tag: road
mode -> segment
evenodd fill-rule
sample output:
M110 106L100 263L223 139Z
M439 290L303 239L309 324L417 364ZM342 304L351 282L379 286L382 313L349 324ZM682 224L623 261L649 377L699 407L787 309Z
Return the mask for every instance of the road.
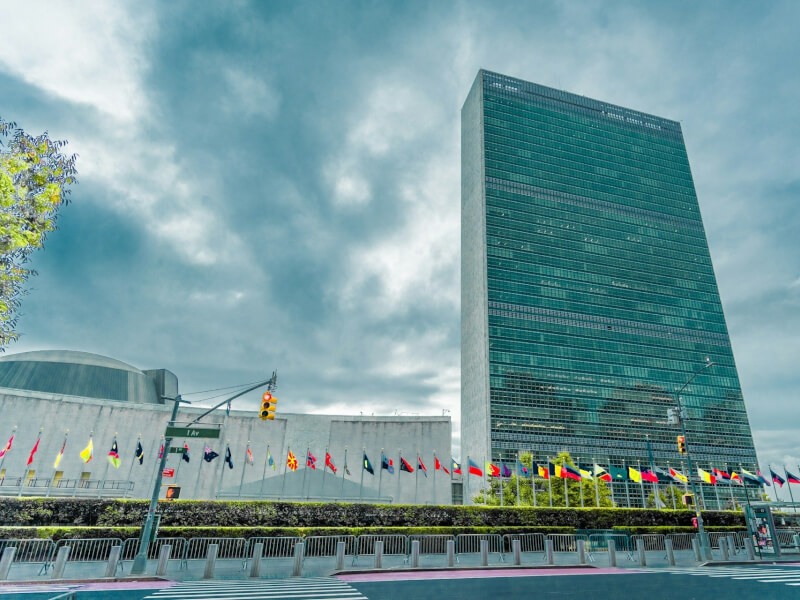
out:
M407 572L382 572L343 575L331 578L193 581L189 582L127 582L85 585L77 590L77 600L483 600L497 598L523 598L534 597L538 600L592 599L701 600L742 600L754 598L761 600L800 600L800 565L783 565L778 566L754 565L660 569L557 568ZM0 587L2 600L47 600L68 588L63 586L32 587Z

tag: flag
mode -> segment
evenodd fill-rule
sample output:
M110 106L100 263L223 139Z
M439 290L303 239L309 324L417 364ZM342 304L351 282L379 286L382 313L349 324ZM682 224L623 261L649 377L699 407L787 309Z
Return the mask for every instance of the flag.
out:
M548 467L544 465L539 464L537 467L539 477L540 477L544 479L549 479L550 477L550 473Z
M118 447L116 439L113 442L108 454L107 458L110 464L116 468L119 468L121 464L121 461L119 456Z
M642 474L638 471L632 467L628 466L628 478L632 481L638 483L642 481Z
M286 465L291 471L295 471L298 467L298 461L290 449L288 452Z
M757 470L757 476L760 482L763 484L771 487L771 485L769 481L762 475L760 471Z
M427 479L427 470L420 456L418 456L418 463L417 467L424 475Z
M159 450L158 457L156 458L160 459L163 457L164 451L164 444L162 443Z
M738 483L743 485L743 481L740 476L734 469L730 469L729 471L730 479L733 481L737 481Z
M593 476L591 471L587 466L583 466L579 465L578 470L582 478L587 478L585 479L593 480Z
M5 446L1 451L0 449L0 458L3 458L8 451L12 448L13 441L14 439L14 435L12 435Z
M462 474L461 465L458 463L451 457L451 470L453 474L457 474L461 475Z
M716 484L716 478L713 474L706 471L702 469L698 468L698 474L700 479L704 482L712 484Z
M66 437L65 439L60 450L55 459L53 467L55 469L57 469L60 463L62 456L63 456L66 444Z
M435 458L435 462L434 466L435 470L442 470L447 474L449 475L450 473L443 465L439 460L438 457L433 457ZM460 466L458 472L460 473ZM456 461L452 461L453 464Z
M500 477L500 468L488 461L486 461L485 466L486 472L488 476L496 477Z
M483 472L472 460L468 458L468 473L474 475L482 477L483 476Z
M569 478L578 481L581 479L581 475L579 471L573 467L567 464L561 465L560 477L565 478Z
M595 463L594 468L594 476L599 479L603 481L608 482L612 481L612 476L601 467Z
M208 446L205 446L204 452L204 456L203 457L205 461L210 463L213 460L219 456L219 455Z
M246 449L246 453L247 463L251 465L251 467L254 463L254 459L253 455L249 446Z
M551 462L548 461L548 471L550 478L555 477L561 477L560 466L556 465Z
M658 483L659 479L656 474L647 469L642 469L641 476L644 481L654 483Z
M187 443L184 443L184 451L182 455L182 460L188 463L190 462L190 451Z
M716 468L712 468L712 471L715 476L718 480L726 481L730 481L730 476L726 471L720 470Z
M405 471L411 473L414 471L414 470L410 463L408 463L401 455L400 460L400 471Z
M518 461L517 464L518 475L526 477L530 476L530 471L527 466L522 463Z
M325 466L331 470L335 475L337 471L337 469L334 463L330 454L326 450L325 462Z
M506 477L506 478L510 477L512 473L505 463L501 463L501 473L502 477Z
M92 460L93 456L93 442L91 437L85 449L80 452L80 456L84 463L88 463Z
M311 450L307 450L307 464L306 466L311 468L315 470L316 468L316 457L309 451Z
M789 472L785 470L786 474L786 479L788 483L793 484L800 484L800 479L796 476Z
M27 462L27 466L30 466L34 459L34 456L38 449L40 441L40 438L37 438L37 439L34 446L31 451Z
M230 470L234 468L232 457L232 454L229 446L226 446L226 452L224 461L228 464Z
M785 482L786 481L782 478L770 468L770 470L772 481L775 483L779 485L779 487L782 487Z
M351 473L349 469L346 457L346 452L345 455L345 460L343 468L344 468L344 471L347 475L351 475Z
M669 475L674 479L681 482L686 483L688 482L688 478L682 473L670 467L669 471Z
M612 480L617 481L617 480L624 481L628 480L627 472L625 468L619 468L609 465L609 472L612 478Z
M138 461L141 466L143 464L144 454L142 445L140 440L137 441L137 446L135 452L135 457ZM63 448L62 451L63 453Z
M267 464L272 468L273 472L276 468L275 461L274 461L270 451L268 449Z
M742 471L742 475L746 481L753 483L761 484L762 483L758 476L748 471L743 469Z
M656 476L659 483L672 483L672 479L667 471L658 467L654 467L654 473Z
M392 459L390 459L383 454L381 460L382 465L382 469L388 470L389 474L394 474L394 467Z
M372 475L374 475L374 470L372 465L365 452L363 454L363 470L365 470Z

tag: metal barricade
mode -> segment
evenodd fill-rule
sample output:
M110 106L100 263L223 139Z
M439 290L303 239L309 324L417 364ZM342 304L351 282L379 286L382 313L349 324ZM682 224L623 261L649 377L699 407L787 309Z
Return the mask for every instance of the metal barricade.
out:
M456 536L456 554L480 553L480 542L484 540L488 541L488 553L499 553L502 558L503 552L503 537L499 534L460 534Z
M455 541L455 536L448 534L431 534L429 535L419 534L409 536L409 548L412 541L419 541L420 545L420 554L447 554L447 541Z
M590 541L585 534L548 534L545 539L553 541L553 552L577 552L577 540L581 539L586 541Z
M56 546L52 540L48 539L2 539L0 542L0 557L6 548L13 547L17 549L14 558L14 562L19 563L42 563L38 574L46 573L55 556Z
M295 536L293 537L253 537L249 539L249 547L252 549L256 543L263 543L262 558L291 558L294 553L294 548L296 543L303 541L303 538Z
M696 535L692 533L670 533L672 534L667 534L666 539L672 541L674 551L692 551L692 540L696 538Z
M794 535L799 532L795 530L776 530L776 534L778 538L781 548L795 548L794 539Z
M520 551L523 553L545 553L545 535L540 533L521 533L519 534L507 534L503 536L504 542L504 549L507 553L512 551L512 540L520 540Z
M740 532L727 531L729 532L711 532L707 533L712 549L719 549L719 540L730 536L734 537L738 548L741 542L742 549L744 545L743 538L737 539ZM778 536L781 541L781 545L783 546L783 539L781 538L780 531L778 531ZM788 537L790 547L792 545L791 538L791 534ZM793 531L788 533L794 533Z
M336 556L337 546L338 542L345 542L345 555L357 556L358 546L357 538L353 535L335 535L333 536L310 536L305 539L305 557L327 557Z
M379 541L383 541L383 555L408 555L409 551L408 537L397 534L388 534L384 535L378 534L367 534L358 536L358 556L374 555L375 542Z
M186 559L188 543L184 538L169 537L158 538L149 544L147 555L147 560L158 560L162 546L171 545L170 560L179 560L181 568L186 567ZM125 540L120 559L122 561L133 561L139 550L139 538L130 538Z
M637 540L643 540L644 551L659 551L666 552L665 536L660 534L639 534L631 536L631 547L635 549L637 546Z
M186 560L196 560L205 559L207 555L209 545L214 544L218 545L217 555L217 559L238 559L242 561L244 569L248 558L247 552L248 548L247 540L244 538L193 538L189 540L185 556Z
M55 552L57 553L58 549L66 546L70 547L68 562L84 562L107 561L112 548L115 546L123 546L123 541L119 538L82 538L78 539L62 539L57 542Z
M587 542L587 553L591 561L594 560L594 553L608 551L608 541L613 539L616 551L625 553L626 558L633 561L632 544L631 539L628 534L622 533L616 533L612 531L589 534ZM577 535L578 539L581 539L581 535Z

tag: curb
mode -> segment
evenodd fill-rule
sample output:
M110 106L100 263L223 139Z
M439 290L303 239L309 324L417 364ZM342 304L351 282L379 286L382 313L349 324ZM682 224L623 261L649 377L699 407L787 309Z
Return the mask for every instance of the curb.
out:
M31 585L37 585L46 586L54 584L60 585L69 584L113 583L118 582L172 582L173 580L160 577L150 576L144 577L125 577L103 578L79 579L59 579L37 580L28 580L10 581L8 580L0 582L0 590L4 587L8 586Z
M481 566L438 567L399 568L401 567L374 569L362 569L333 571L329 576L360 574L389 573L440 572L467 571L484 570L488 571L499 570L537 570L601 568L595 565L590 565L503 565Z

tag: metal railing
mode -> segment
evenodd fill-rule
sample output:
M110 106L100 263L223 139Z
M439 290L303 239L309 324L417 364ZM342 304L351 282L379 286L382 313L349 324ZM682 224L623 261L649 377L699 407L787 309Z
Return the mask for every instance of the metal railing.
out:
M646 551L659 551L666 552L666 544L665 546L666 537L661 534L638 534L631 536L631 549L637 549L637 540L642 540L644 549Z
M588 542L589 540L585 534L547 534L546 539L553 542L553 552L577 552L577 540L582 539Z
M799 532L796 530L787 530L776 530L776 534L778 538L781 548L796 548L795 543L794 536Z
M252 556L252 550L257 543L263 543L263 548L261 558L289 558L293 556L295 544L304 540L300 537L253 537L249 539L248 550L248 556Z
M666 535L666 539L672 541L673 549L676 551L692 550L692 540L696 538L696 534L690 533L672 533Z
M383 542L383 555L408 555L409 551L409 544L407 536L396 534L388 534L384 535L378 534L366 534L358 536L358 546L357 555L360 556L374 555L375 551L375 544L378 540Z
M26 480L24 476L16 476L0 478L0 487L19 488L27 489L28 488L45 489L49 488L56 489L75 489L73 488L92 490L127 490L129 491L134 489L134 482L127 480L106 480L62 479L55 481L48 477L36 477Z
M209 545L214 544L218 545L217 556L218 559L236 559L247 560L248 541L244 538L221 538L199 537L189 539L185 557L188 560L195 560L206 559Z
M484 540L488 542L488 553L503 553L503 539L501 535L497 534L460 534L456 536L456 554L480 553L480 542Z
M14 558L14 562L19 563L40 563L47 564L52 561L55 551L56 545L51 539L0 539L0 555L1 557L6 548L16 548L16 552Z
M345 555L357 556L358 550L358 544L356 536L352 535L339 535L335 536L312 536L305 538L305 557L328 557L336 555L338 541L345 542Z
M505 552L511 552L512 548L512 540L520 540L520 551L523 553L545 553L545 535L540 533L522 533L520 534L507 534L503 536Z
M123 546L123 541L119 538L80 538L76 539L62 539L57 542L55 551L57 552L59 548L67 546L71 548L68 559L69 562L84 562L107 561L112 548L116 546Z
M419 541L420 545L420 555L447 554L447 541L455 541L455 536L451 534L433 534L431 535L417 534L409 536L409 548L412 541Z
M178 560L185 564L188 546L188 542L185 538L171 537L165 537L163 538L158 538L149 544L147 551L147 558L150 560L158 559L162 546L168 545L171 546L170 555L170 560ZM136 538L130 538L125 540L121 555L120 560L125 561L132 561L138 552L140 539Z

